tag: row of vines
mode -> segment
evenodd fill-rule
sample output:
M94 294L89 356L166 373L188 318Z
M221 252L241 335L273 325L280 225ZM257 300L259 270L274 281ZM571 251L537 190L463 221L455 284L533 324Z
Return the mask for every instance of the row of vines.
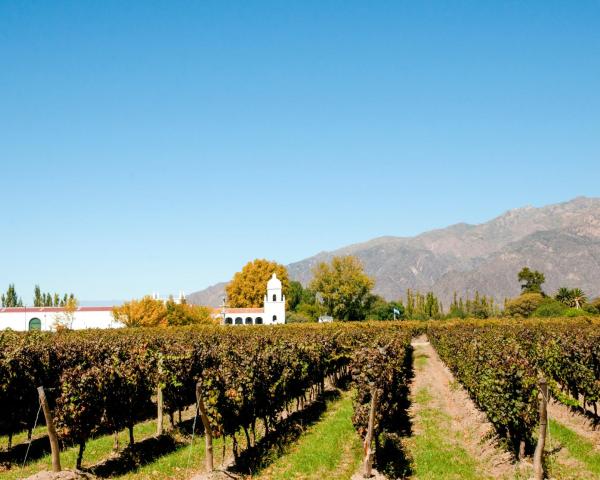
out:
M161 388L165 412L171 416L195 403L197 384L201 391L213 434L232 437L236 449L236 434L243 430L248 438L259 419L268 433L288 404L303 398L307 390L316 386L321 389L326 378L349 373L351 363L359 388L355 419L358 426L364 423L364 407L368 402L366 383L376 381L383 400L378 422L384 426L385 409L400 408L397 399L404 391L395 387L405 387L405 353L410 341L410 330L397 324L379 325L336 325L323 326L286 326L282 328L248 327L240 328L210 327L47 333L0 332L0 411L9 413L0 417L0 434L11 436L17 432L32 428L38 407L37 386L44 385L62 443L80 445L79 466L88 439L101 432L106 433L128 429L133 443L133 425L156 414L157 390ZM385 362L381 355L395 360Z
M534 432L538 424L538 399L540 379L544 378L548 383L552 397L567 405L598 414L597 406L600 399L600 323L590 320L554 319L546 321L466 321L429 324L427 331L430 340L442 359L488 417L500 434L508 439L515 452L522 456L533 448Z

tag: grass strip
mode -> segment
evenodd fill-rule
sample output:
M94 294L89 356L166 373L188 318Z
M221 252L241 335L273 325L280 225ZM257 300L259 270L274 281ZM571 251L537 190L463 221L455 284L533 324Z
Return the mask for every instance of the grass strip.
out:
M415 395L414 402L419 406L415 423L421 430L407 442L409 447L410 454L413 460L413 478L422 480L445 479L462 479L467 480L485 478L478 475L476 461L463 449L458 446L449 435L451 418L440 410L429 406L432 398L428 388L422 388Z
M594 448L593 444L562 424L552 419L550 421L550 436L554 439L559 441L568 451L571 456L580 462L592 473L600 477L600 452Z
M354 429L351 419L353 410L351 392L344 392L340 399L329 402L326 412L321 420L309 428L289 450L275 461L272 465L256 476L262 479L317 479L346 480L350 478L358 467L362 453L361 441Z

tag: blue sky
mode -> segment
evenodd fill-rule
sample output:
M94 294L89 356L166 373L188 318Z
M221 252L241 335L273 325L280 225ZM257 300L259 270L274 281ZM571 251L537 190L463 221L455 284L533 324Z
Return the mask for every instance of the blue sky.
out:
M7 1L0 2L0 197L2 208L0 289L12 281L28 303L35 283L45 290L72 291L82 300L129 298L151 292L190 292L231 277L249 259L264 257L287 263L327 250L383 235L409 235L463 221L478 224L514 207L560 202L579 195L600 195L600 1L400 2L304 1L300 2L56 1Z

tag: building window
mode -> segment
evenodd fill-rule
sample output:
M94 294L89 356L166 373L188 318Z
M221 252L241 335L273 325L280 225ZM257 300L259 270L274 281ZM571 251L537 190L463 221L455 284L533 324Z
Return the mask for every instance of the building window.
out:
M37 330L37 331L41 330L41 320L38 318L33 318L29 320L29 325L28 329L31 331Z
M275 315L273 315L273 322L276 322L277 320L277 316Z
M236 325L240 325L243 324L243 319L240 317L236 317L235 322Z
M277 301L276 300L276 294L273 294L273 302Z
M252 325L253 321L252 323L252 319L251 317L247 317L245 320L245 324L250 325Z
M258 324L263 324L263 320L262 317L257 317L255 321L255 324L260 325Z
M225 324L229 325L233 324L233 319L231 317L227 317L225 320Z

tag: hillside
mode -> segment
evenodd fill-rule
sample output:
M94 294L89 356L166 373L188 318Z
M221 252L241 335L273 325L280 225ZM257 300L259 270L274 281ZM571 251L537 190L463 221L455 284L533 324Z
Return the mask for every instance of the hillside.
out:
M336 255L356 255L363 263L367 272L376 279L375 292L390 300L403 296L408 288L422 291L431 290L437 293L446 306L454 291L464 295L472 294L476 289L499 300L518 294L517 271L526 265L546 273L546 290L552 292L560 286L579 287L591 296L600 295L600 198L580 197L570 201L538 208L529 206L509 211L485 223L472 225L462 223L424 233L414 237L382 237L329 252L323 252L287 266L292 278L306 284L311 279L311 270L318 262L325 261ZM222 298L225 284L221 283L190 295L188 301L218 306Z

